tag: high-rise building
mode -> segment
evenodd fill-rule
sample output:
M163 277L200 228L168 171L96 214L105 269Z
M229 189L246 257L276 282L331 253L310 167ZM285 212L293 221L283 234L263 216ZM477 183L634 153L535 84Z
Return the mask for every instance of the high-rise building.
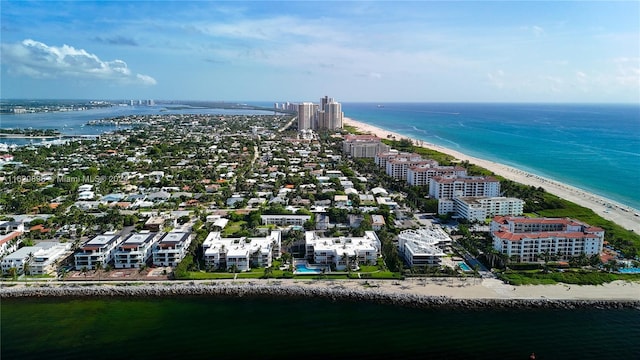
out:
M325 105L324 114L324 123L326 128L330 130L342 129L342 125L343 115L341 108L341 103L335 102L331 99L331 101Z
M298 105L298 130L312 129L312 126L314 118L314 104L309 102L304 102Z

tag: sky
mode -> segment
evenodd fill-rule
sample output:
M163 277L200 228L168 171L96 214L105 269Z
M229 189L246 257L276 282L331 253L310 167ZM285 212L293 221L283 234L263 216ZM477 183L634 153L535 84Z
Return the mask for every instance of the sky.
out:
M527 2L471 1L415 1L259 1L103 1L45 2L0 0L1 39L0 98L208 100L213 101L315 101L326 94L342 102L501 102L640 103L640 2L544 1Z

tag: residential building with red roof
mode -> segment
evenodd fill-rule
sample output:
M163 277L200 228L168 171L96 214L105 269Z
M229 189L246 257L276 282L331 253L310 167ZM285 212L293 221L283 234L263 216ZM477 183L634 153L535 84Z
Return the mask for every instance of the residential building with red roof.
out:
M509 216L496 216L491 223L490 228L494 248L510 258L515 256L520 262L537 262L542 254L546 253L556 255L562 260L568 260L583 253L588 256L602 253L604 238L604 230L569 218L532 218Z

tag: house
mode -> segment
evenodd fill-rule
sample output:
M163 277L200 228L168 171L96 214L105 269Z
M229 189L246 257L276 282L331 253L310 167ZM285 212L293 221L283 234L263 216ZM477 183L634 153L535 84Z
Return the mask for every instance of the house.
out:
M228 270L234 269L240 271L247 271L254 267L271 267L273 259L281 258L281 231L273 231L266 237L222 238L219 232L211 232L207 237L203 243L203 247L205 266L209 269L213 269L222 268Z
M163 202L169 200L171 196L171 194L165 191L160 191L151 193L147 196L147 201L157 202Z
M152 254L153 258L153 265L158 266L168 266L175 267L185 256L192 240L191 233L183 232L170 232L163 235L159 242L154 246Z
M122 242L118 246L114 254L115 264L115 268L139 268L144 267L152 254L153 247L158 241L160 236L159 233L147 232L132 233Z
M23 232L24 230L24 224L23 222L13 221L0 221L0 235L5 235L12 232L16 231Z
M121 236L111 233L106 233L102 235L98 235L80 247L74 256L75 260L75 269L80 270L84 269L91 270L95 269L97 266L106 267L109 262L113 259L114 250L121 240Z
M160 232L163 228L165 225L166 220L164 217L160 216L152 216L146 221L144 225L144 229L153 232Z
M371 224L372 228L374 231L378 231L382 229L386 224L384 217L385 216L379 215L371 215Z

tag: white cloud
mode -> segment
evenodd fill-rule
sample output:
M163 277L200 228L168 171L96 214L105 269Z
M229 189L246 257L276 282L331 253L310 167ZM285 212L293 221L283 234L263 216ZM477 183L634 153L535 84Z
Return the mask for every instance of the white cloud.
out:
M27 39L17 44L2 44L2 63L7 65L12 72L36 78L51 78L74 77L117 81L125 83L137 83L147 85L155 85L157 81L150 76L139 74L133 74L124 61L118 59L110 61L104 61L94 54L90 53L83 49L77 49L66 44L60 47L52 46L31 39Z
M505 85L504 80L504 72L501 70L499 70L494 73L489 73L488 72L487 77L490 83L500 89L504 88Z

